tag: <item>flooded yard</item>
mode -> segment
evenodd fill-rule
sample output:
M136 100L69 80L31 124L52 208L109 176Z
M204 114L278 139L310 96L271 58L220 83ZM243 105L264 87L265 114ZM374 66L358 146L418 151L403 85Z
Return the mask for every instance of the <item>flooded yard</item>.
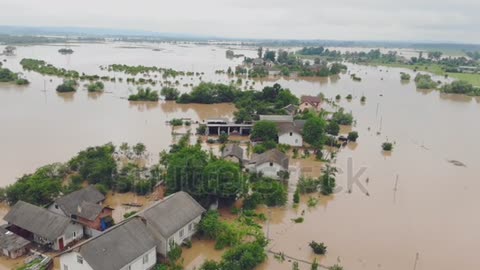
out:
M408 269L427 270L478 269L477 252L480 248L479 181L480 170L478 153L479 149L480 127L477 120L480 116L480 98L442 94L436 91L417 90L414 83L401 83L399 71L414 73L403 69L349 65L349 70L362 78L361 83L351 80L349 74L328 78L272 78L256 81L254 87L258 89L276 83L291 89L297 96L322 94L332 99L339 93L342 97L340 105L353 112L356 122L353 129L359 132L358 143L348 145L338 153L335 164L341 171L337 177L337 190L333 196L320 196L317 206L309 208L306 203L308 195L304 196L300 205L294 208L289 194L289 204L283 208L261 209L270 220L263 225L270 238L269 250L283 253L298 260L311 261L316 257L320 264L329 266L338 263L348 269L368 269L403 270ZM124 98L137 87L123 83L106 83L105 93L92 95L81 87L75 94L57 94L54 87L62 80L24 71L31 84L26 88L0 83L0 186L11 184L18 177L48 163L65 161L84 148L109 142L117 144L143 142L150 153L150 162L156 161L161 150L168 149L174 138L171 127L165 122L174 118L190 118L194 121L201 121L211 117L233 117L234 104L199 105L193 104L183 105L162 101L157 103L129 102ZM59 55L55 46L36 46L18 47L17 56L1 57L8 59L3 65L16 71L21 71L18 63L22 58L39 58L58 66L93 74L103 74L98 66L113 64L152 65L188 71L205 72L202 81L225 82L232 81L225 75L214 74L214 70L237 66L239 60L225 59L226 47L212 46L159 44L161 51L125 48L117 44L80 44L73 55ZM193 241L193 248L184 250L183 256L185 269L193 269L206 259L220 259L222 252L214 250L212 241ZM138 202L148 206L148 199L130 194L117 194L107 197L107 204L116 209L114 219L120 220L124 213L135 209L123 206L124 201ZM321 162L299 158L290 161L292 170L315 176L320 174ZM259 269L291 269L291 261L281 263L271 256ZM325 243L328 249L326 256L315 256L307 244L313 240ZM382 153L381 144L386 141L394 143L393 153L389 154ZM255 55L255 49L239 47L233 50L249 55ZM303 210L305 222L297 224L290 219L300 216ZM350 102L344 99L349 93L354 97ZM188 91L190 87L179 86L182 92ZM359 101L363 94L366 98L365 105ZM301 269L309 269L308 264L300 264ZM465 166L457 166L451 160L460 162ZM195 84L201 80L197 77L191 80ZM4 214L5 207L0 206L0 214Z

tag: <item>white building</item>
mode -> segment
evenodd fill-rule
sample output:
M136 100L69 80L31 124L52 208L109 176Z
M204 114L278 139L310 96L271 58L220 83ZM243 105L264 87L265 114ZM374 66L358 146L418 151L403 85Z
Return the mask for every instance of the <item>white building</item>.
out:
M73 247L60 255L60 270L145 270L152 269L156 263L156 247L154 239L147 228L145 220L137 216L129 219L117 225L112 227L103 233Z
M284 144L289 145L295 147L303 147L303 139L302 134L303 128L305 124L305 120L294 120L293 122L289 122L277 123L278 129L278 144Z
M267 177L278 179L280 172L288 172L289 160L288 156L276 149L272 149L258 155L254 155L251 160L248 167L251 172L260 173Z
M7 229L25 238L26 239L51 248L54 250L62 250L68 245L73 242L83 238L83 226L62 215L57 214L43 208L21 201L20 201L15 204L4 218L9 224Z
M165 256L170 249L170 243L174 243L180 245L186 240L190 240L192 236L196 233L196 228L205 210L199 203L188 194L185 192L181 191L167 197L163 200L156 203L144 210L138 213L138 216L143 217L146 221L147 227L151 233L155 240L157 251L160 255Z

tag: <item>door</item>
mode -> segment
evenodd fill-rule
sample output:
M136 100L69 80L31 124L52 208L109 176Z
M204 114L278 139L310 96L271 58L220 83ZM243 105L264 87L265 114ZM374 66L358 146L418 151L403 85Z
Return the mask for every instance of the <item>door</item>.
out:
M62 250L64 249L64 244L63 237L58 240L59 245L59 249Z

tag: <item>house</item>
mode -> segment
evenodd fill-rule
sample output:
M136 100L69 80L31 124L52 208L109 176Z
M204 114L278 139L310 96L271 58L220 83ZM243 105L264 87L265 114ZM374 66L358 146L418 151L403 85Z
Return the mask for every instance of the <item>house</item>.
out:
M139 217L133 217L125 221L110 228L101 234L85 241L60 254L60 270L145 270L152 269L156 263L156 247L154 239L151 235L144 220Z
M321 103L322 101L320 97L310 96L301 96L301 103L299 107L300 111L311 110L320 111L321 107Z
M188 194L185 192L181 191L168 196L163 200L155 203L146 209L138 213L137 215L145 219L148 228L155 240L157 253L165 257L170 250L170 243L182 244L185 240L189 240L196 232L196 228L201 219L202 215L206 210L194 199Z
M85 234L90 236L106 229L112 224L112 213L113 209L107 206L103 206L102 204L106 197L92 185L90 186L63 196L50 205L48 209L53 212L58 214L63 215L76 221L84 226Z
M3 219L8 222L8 230L26 239L51 248L54 250L63 250L68 245L83 238L83 226L67 217L50 211L44 208L39 207L19 200L11 209Z
M290 115L295 115L298 109L298 107L296 105L290 104L282 108L284 110Z
M260 58L254 58L252 62L253 66L263 66L265 64L264 59Z
M237 144L229 144L227 145L226 145L222 152L222 158L236 163L242 164L243 162L243 149Z
M0 250L3 255L12 259L19 257L25 254L29 251L29 247L31 242L22 237L17 235L10 231L5 228L8 226L0 226Z
M289 159L287 155L276 149L272 149L260 154L254 155L250 161L249 166L249 170L252 172L261 173L265 176L273 178L279 178L279 173L282 172L288 171L289 163Z
M284 144L296 147L300 147L303 146L303 141L302 132L306 121L304 120L295 120L292 122L281 122L277 123L278 131L278 144Z
M283 122L293 122L293 116L291 115L259 115L259 120L262 121Z

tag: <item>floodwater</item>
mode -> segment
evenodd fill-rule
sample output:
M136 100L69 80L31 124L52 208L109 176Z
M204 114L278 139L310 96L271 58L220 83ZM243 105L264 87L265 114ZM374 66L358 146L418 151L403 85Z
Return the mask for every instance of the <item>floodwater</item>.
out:
M352 81L347 73L331 78L272 78L254 83L257 89L277 82L299 95L316 95L322 92L329 99L342 94L340 105L353 112L360 137L357 144L350 144L339 152L335 164L341 171L337 177L338 190L333 196L319 198L318 206L311 208L306 207L307 194L297 209L290 205L265 211L270 220L264 227L271 240L269 250L282 253L299 260L311 261L316 257L321 264L328 266L338 263L349 269L425 270L434 269L478 269L477 252L480 248L479 187L479 149L480 127L476 121L480 116L480 99L468 97L442 94L436 91L416 90L414 83L401 83L399 73L412 71L391 68L358 66L350 65L350 72L362 78L361 82ZM152 160L173 141L172 129L164 123L171 118L189 118L200 121L210 117L231 117L235 107L230 104L202 105L180 105L170 102L146 103L130 103L125 99L135 86L119 83L106 83L106 93L93 95L82 89L70 95L57 94L54 89L61 80L25 72L32 85L24 87L0 84L0 185L4 186L14 182L16 178L44 164L66 161L77 152L89 146L112 142L146 143ZM18 62L25 57L43 59L52 64L93 74L104 74L98 66L117 63L151 65L189 71L205 72L204 81L227 82L233 79L223 75L215 75L214 70L236 65L241 59L225 59L225 47L213 45L206 46L161 44L153 46L164 50L154 51L148 48L126 48L120 44L80 44L73 48L75 53L68 56L58 54L56 46L40 46L18 47L17 56L6 57L5 66L20 72ZM207 258L218 259L222 253L213 250L211 242L197 241L191 249L184 251L184 265L191 270ZM292 169L318 175L321 163L300 159L291 161ZM307 245L313 240L326 243L329 252L324 256L315 256ZM291 262L280 263L271 257L260 269L291 269ZM394 142L394 151L389 154L381 152L381 144L386 141ZM234 51L252 56L256 53L254 49L238 47ZM299 216L304 209L305 221L298 225L290 220ZM201 79L185 77L179 81L197 83ZM466 166L455 166L451 160L461 161ZM353 95L353 101L343 99L348 93ZM360 98L364 94L367 102L361 105ZM307 264L300 264L302 269L309 269ZM189 87L180 86L181 91L187 91ZM294 173L291 185L295 183L297 177ZM45 82L47 91L43 92Z

